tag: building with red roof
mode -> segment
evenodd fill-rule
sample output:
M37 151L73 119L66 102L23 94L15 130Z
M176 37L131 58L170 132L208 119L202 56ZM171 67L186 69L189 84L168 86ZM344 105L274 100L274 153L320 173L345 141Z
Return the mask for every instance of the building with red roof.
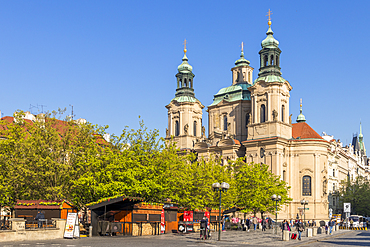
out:
M345 179L348 174L368 176L368 161L362 135L358 137L349 147L338 147L329 140L319 135L306 121L305 117L302 113L302 104L296 123L292 123L292 115L289 110L289 100L292 87L288 81L282 77L280 59L281 52L278 41L274 38L270 20L266 37L261 44L258 78L253 81L253 69L248 60L244 57L243 44L239 60L235 60L235 65L232 69L232 81L231 85L221 89L214 95L213 103L208 106L208 138L205 134L205 127L202 125L202 133L199 132L202 115L200 109L189 106L185 111L168 107L168 127L166 133L166 140L175 140L180 148L192 151L203 157L215 156L225 162L239 158L243 158L246 162L263 163L269 166L271 171L285 181L291 188L288 196L294 199L279 211L278 220L296 218L296 215L302 213L300 201L304 199L308 201L306 219L328 220L329 206L333 207L335 201L331 195L335 194L341 179ZM192 67L188 63L186 55L186 60L179 68L180 76L176 75L177 80L176 98L172 99L171 104L191 101L186 95L194 96ZM188 72L189 67L191 74L191 85L187 84ZM193 138L193 142L180 141L189 137ZM194 102L201 104L199 100L194 98ZM190 121L196 121L193 126ZM196 117L193 113L200 113Z

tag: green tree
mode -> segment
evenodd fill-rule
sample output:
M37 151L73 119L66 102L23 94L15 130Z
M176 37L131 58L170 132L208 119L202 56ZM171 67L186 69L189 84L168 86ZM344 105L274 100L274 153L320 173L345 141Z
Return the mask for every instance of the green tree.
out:
M370 186L369 181L365 180L365 178L359 175L356 179L352 180L348 179L341 182L341 188L339 189L340 201L341 204L346 203L351 203L351 214L357 214L365 216L370 215L370 209L368 206L370 203Z
M236 203L239 207L243 208L243 212L252 212L255 216L259 211L262 217L265 212L274 212L276 206L275 202L271 200L271 196L274 194L281 196L281 200L278 204L278 207L292 200L288 196L288 191L290 188L285 181L280 180L280 177L275 175L269 171L269 167L265 164L253 163L246 164L241 158L233 162L234 168L234 175L236 190Z

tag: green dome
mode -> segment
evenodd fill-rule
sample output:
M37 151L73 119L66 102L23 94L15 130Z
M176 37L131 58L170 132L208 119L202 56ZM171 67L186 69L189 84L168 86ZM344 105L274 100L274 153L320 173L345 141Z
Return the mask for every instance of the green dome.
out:
M279 44L279 43L273 36L273 32L271 28L271 26L269 26L269 28L266 34L267 36L262 42L261 44L262 48L277 48Z
M236 66L234 67L242 66L246 66L250 64L250 61L249 61L244 58L244 52L242 51L240 56L240 60L239 58L236 62L235 60L235 64Z
M185 53L183 58L182 61L183 61L178 67L178 71L182 73L187 73L192 72L192 67L188 62L188 58L186 57L186 53Z

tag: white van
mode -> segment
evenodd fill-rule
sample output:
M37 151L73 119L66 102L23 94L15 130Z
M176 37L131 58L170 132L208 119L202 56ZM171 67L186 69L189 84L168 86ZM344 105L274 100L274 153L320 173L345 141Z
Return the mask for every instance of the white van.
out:
M344 223L344 225L350 227L351 225L351 220L353 220L353 225L351 226L356 227L363 227L363 216L356 215L352 215L346 219Z

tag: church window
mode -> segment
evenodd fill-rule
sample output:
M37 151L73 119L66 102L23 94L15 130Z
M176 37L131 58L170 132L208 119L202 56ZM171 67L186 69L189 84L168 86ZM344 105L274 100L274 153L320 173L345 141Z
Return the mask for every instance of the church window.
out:
M193 135L196 136L197 134L197 130L196 132L197 128L197 123L198 122L194 121L193 126Z
M271 55L270 60L270 64L273 65L274 65L274 57L275 56Z
M279 66L280 66L279 63L279 56L276 56L276 65Z
M284 119L285 107L286 106L282 105L281 112L281 121L284 122Z
M187 81L188 80L184 79L184 87L187 87Z
M177 88L179 88L179 84L180 80L178 78L177 83Z
M265 67L266 66L268 65L268 57L266 54L264 57L264 63L263 61Z
M177 119L175 122L175 136L179 136L179 123Z
M286 171L284 169L283 174L283 181L286 181Z
M224 131L227 131L227 116L224 116Z
M265 106L263 103L260 108L260 123L264 123L266 121L265 116Z
M248 72L248 80L251 84L251 74L252 73Z
M189 84L190 88L193 88L192 80L190 78L189 80Z
M302 181L302 195L305 196L309 196L313 195L311 193L311 177L309 176L303 176Z

